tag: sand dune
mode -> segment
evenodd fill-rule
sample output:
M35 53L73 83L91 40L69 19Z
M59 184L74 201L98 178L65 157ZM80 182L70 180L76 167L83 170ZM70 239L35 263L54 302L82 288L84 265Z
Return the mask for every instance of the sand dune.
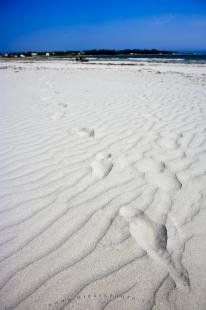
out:
M105 63L72 64L65 61L23 62L0 62L1 123L0 166L0 309L38 310L55 309L118 309L189 310L206 308L206 215L204 206L206 202L206 66L143 63L132 66Z

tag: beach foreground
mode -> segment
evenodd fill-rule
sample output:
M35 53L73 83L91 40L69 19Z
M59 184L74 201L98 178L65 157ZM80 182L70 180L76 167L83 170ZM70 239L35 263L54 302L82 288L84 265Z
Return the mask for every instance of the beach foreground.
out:
M1 123L0 176L0 231L0 309L22 309L26 310L67 309L163 310L176 309L181 310L206 309L206 102L206 66L144 63L132 65L108 64L72 64L65 61L23 62L0 62Z

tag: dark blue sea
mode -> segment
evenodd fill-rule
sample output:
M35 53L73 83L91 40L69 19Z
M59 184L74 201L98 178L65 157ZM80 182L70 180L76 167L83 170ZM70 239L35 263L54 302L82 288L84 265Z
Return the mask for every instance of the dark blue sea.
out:
M106 61L104 60L113 61L134 61L141 62L139 61L146 62L144 61L150 62L154 62L167 63L171 62L176 63L197 63L202 64L206 63L206 54L176 54L174 55L133 55L113 57L111 56L98 56L86 57L88 60L93 61Z
M168 55L158 54L160 55L132 55L132 54L125 56L105 56L107 55L90 56L84 55L85 58L90 62L99 62L103 61L120 62L146 62L167 63L175 63L202 64L206 64L206 52L204 53L176 53ZM50 56L50 57L46 59L50 61L56 60L60 60L75 61L75 57L67 56L54 56ZM45 57L38 56L33 59L34 60L41 61L45 60ZM0 57L0 61L6 61L9 59L1 58Z
M178 53L180 54L160 55L139 55L117 56L108 56L104 55L92 56L86 56L85 54L85 58L89 60L90 62L94 62L98 61L99 62L104 61L121 62L119 61L126 62L147 62L168 63L191 63L206 64L206 53L202 54L188 54L184 53L182 54ZM64 57L66 56L60 57L55 56L48 59L52 60L56 59L61 60L70 60L74 61L76 59L72 57Z

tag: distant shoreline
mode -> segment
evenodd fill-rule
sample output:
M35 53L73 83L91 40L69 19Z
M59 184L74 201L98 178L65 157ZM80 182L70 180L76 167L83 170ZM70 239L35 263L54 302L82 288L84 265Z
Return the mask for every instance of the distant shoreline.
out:
M138 63L169 63L182 64L180 63L187 64L206 64L206 55L181 54L165 54L167 55L155 54L124 55L119 55L51 55L47 56L43 55L28 56L22 55L18 57L14 55L0 57L0 61L19 61L26 62L51 61L58 61L79 62L92 64L97 62L101 64L110 62L108 63L118 64L123 63L126 65L134 65Z
M91 49L89 50L73 50L61 51L55 50L57 51L51 50L37 51L33 50L27 51L0 52L0 57L11 58L24 58L33 57L31 58L40 57L79 57L137 57L146 56L150 57L155 56L161 57L162 56L189 56L194 55L201 56L206 55L206 51L176 51L152 49L122 49L118 50L112 49Z
M40 52L36 51L32 51L10 52L1 52L0 55L3 57L23 57L21 56L27 57L44 56L48 57L53 56L65 56L70 57L68 56L74 57L83 56L117 56L119 57L124 56L151 55L174 55L179 54L178 52L174 51L161 50L153 49L124 49L120 50L106 49L92 49L90 50L86 50L82 51L78 50L58 51L44 51Z
M47 60L51 61L60 60L64 60L81 62L85 63L88 62L92 64L97 61L101 63L105 61L110 61L115 63L124 62L128 64L131 62L134 64L138 62L142 62L169 63L183 63L188 64L193 63L202 64L206 64L206 53L184 52L171 51L151 49L150 50L142 49L144 50L135 49L111 50L107 49L91 49L93 50L76 51L78 50L62 51L46 51L40 52L30 51L14 53L10 53L0 54L0 60L7 60L37 61Z

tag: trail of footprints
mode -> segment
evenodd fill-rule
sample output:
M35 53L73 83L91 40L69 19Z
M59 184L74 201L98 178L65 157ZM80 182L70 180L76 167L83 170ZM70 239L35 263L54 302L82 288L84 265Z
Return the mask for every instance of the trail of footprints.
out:
M131 235L136 241L138 246L143 250L157 263L163 266L166 268L178 287L182 289L189 289L189 280L186 274L182 270L177 270L167 249L167 229L165 225L166 219L164 215L167 214L167 206L163 204L158 211L159 215L155 221L154 221L142 211L132 206L127 206L120 208L119 213L129 224L129 230ZM176 175L167 169L164 162L157 161L148 157L144 157L136 162L136 168L138 172L143 174L143 176L148 184L162 190L162 201L166 203L172 199L172 195L177 191L180 190L182 185L176 176ZM94 179L102 179L109 175L114 165L111 153L102 152L97 154L90 164L91 174ZM162 134L158 140L158 146L167 150L176 150L179 146L178 142L182 138L182 134L174 134L170 131L165 138ZM94 129L85 127L80 128L72 128L69 132L81 138L95 138L95 133ZM56 120L62 118L65 112L56 112L50 117ZM60 106L66 108L67 104L60 104ZM128 163L124 161L124 166L128 167Z
M190 285L188 276L185 272L176 268L167 249L167 238L168 240L167 230L165 223L166 219L163 215L168 212L167 207L164 203L158 211L160 215L156 221L152 220L146 213L133 206L129 206L121 207L119 211L120 216L124 218L129 224L129 230L131 235L135 240L138 246L143 250L158 264L166 268L171 277L175 282L177 287L187 291ZM157 161L149 157L147 158L142 158L136 162L136 167L138 173L142 173L147 183L162 190L162 200L167 202L172 199L172 195L177 191L181 189L182 185L175 174L174 174L167 169L164 162ZM92 177L98 180L107 177L111 171L114 165L111 154L106 152L101 152L96 154L95 158L90 164L91 173ZM82 128L72 128L69 132L83 138L95 138L95 132L93 128L88 128L84 127ZM175 135L171 134L171 138L166 146L170 149L176 149L178 146L177 140L182 136L175 137Z

